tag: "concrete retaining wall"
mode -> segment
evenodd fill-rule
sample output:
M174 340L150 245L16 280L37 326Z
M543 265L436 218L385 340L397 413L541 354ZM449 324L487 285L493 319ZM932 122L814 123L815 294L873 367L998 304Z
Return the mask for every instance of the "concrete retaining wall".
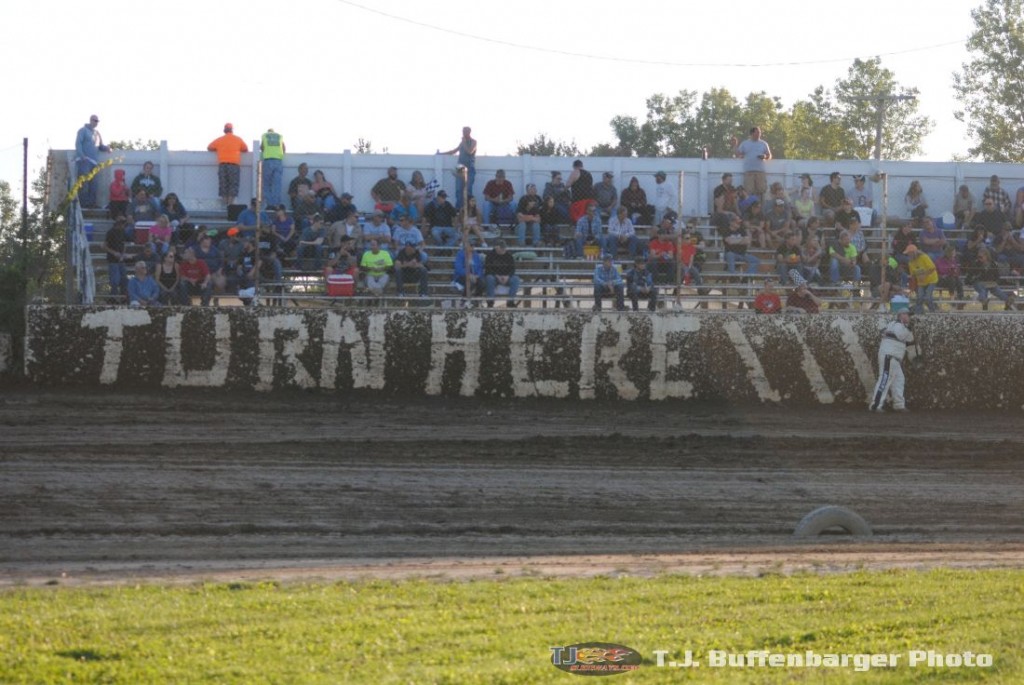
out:
M27 313L26 374L43 385L187 386L269 390L288 388L322 389L337 392L371 390L398 396L443 395L593 399L688 399L795 404L865 403L874 383L879 332L886 318L871 315L757 316L742 313L634 314L506 310L437 312L428 310L334 311L319 309L133 309L94 307L30 307ZM918 318L914 326L929 359L925 368L908 373L908 401L916 407L1024 408L1024 361L1012 341L1023 339L1024 317L997 314L966 317L931 315Z

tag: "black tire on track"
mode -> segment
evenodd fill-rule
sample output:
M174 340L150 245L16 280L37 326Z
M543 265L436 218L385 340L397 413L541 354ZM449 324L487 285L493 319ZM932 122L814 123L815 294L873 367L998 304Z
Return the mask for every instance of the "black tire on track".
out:
M837 527L844 529L852 535L859 537L868 537L872 535L872 530L869 524L860 516L854 512L845 508L837 506L823 506L807 514L799 523L794 532L795 537L811 537L819 535L824 531L830 528Z

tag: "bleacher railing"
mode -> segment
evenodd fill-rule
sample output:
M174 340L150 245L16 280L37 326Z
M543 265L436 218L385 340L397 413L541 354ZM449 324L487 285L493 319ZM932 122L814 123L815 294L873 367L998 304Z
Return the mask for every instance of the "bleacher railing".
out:
M69 283L67 298L68 303L76 301L82 304L94 304L96 290L95 273L90 251L89 237L86 228L86 223L80 206L76 199L73 205L68 226L69 256L74 275L74 286L77 290L77 298Z

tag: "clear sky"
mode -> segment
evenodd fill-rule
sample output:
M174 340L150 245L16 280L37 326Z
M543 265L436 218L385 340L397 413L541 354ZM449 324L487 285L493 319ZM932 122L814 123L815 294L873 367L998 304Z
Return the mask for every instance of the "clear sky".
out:
M394 153L428 153L456 146L463 124L472 126L482 155L514 154L517 141L529 142L539 132L586 147L614 140L608 123L615 114L646 115L645 100L651 94L725 87L738 99L761 89L787 105L845 76L854 58L879 56L901 85L920 89L920 111L937 122L919 160L945 161L968 148L963 126L953 119L952 75L969 58L963 43L974 26L969 13L981 0L926 3L897 0L768 3L737 0L728 4L664 0L510 1L486 3L475 0L307 0L297 3L258 0L186 0L142 4L128 1L4 0L0 5L0 20L7 30L0 46L7 96L0 112L0 175L21 195L21 139L30 138L30 167L42 166L48 148L72 148L76 131L96 112L104 139L166 139L171 149L204 149L229 120L244 139L253 141L269 126L284 134L289 151L341 152L362 137Z

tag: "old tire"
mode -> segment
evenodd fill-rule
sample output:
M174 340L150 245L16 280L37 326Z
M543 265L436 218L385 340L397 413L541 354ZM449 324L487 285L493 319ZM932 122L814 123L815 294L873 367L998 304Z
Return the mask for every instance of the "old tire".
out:
M872 535L871 527L863 518L854 512L839 506L824 506L811 512L804 517L797 526L793 534L797 537L810 537L817 536L828 529L836 527L844 529L853 536L862 537L868 537Z

